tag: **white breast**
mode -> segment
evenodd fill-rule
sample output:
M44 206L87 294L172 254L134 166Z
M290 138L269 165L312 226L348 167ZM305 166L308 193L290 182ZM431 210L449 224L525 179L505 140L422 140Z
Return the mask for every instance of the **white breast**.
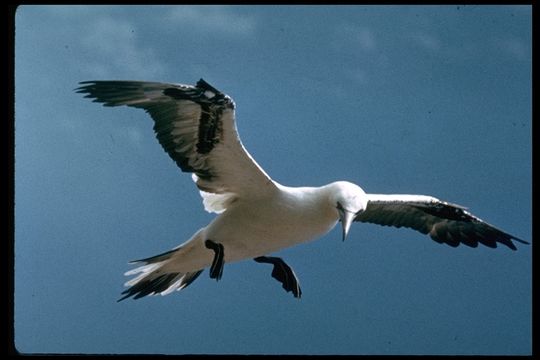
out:
M325 234L333 228L337 221L337 212L328 206L326 199L318 188L291 188L279 186L277 192L271 197L258 199L251 201L239 200L225 212L212 221L206 229L206 237L225 245L225 261L230 262L269 254L284 248L315 239Z

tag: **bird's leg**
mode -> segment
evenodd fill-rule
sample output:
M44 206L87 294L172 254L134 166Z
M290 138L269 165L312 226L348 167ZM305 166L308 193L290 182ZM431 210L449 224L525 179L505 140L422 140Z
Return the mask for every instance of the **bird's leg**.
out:
M215 254L210 269L210 278L216 279L217 281L221 279L224 265L224 249L223 245L215 242L211 240L205 240L205 246L209 249L213 250Z
M288 292L292 292L295 298L300 298L302 293L299 283L298 279L295 274L291 267L286 264L281 258L275 257L271 257L262 256L254 258L255 262L263 263L268 263L273 265L272 276L277 280L282 283L282 287Z

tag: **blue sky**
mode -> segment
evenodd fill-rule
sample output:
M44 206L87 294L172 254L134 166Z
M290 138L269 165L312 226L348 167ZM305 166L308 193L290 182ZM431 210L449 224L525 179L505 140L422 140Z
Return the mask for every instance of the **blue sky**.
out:
M33 353L294 354L531 354L531 246L520 246L516 253L506 248L454 248L436 243L418 232L356 223L343 244L339 227L317 241L278 252L295 269L303 289L302 300L293 299L270 275L270 268L251 261L228 264L218 284L206 272L183 292L118 303L129 260L155 255L181 243L210 221L190 176L180 172L154 139L151 119L140 109L104 108L73 92L79 81L107 79L146 80L194 84L201 77L235 99L238 128L245 146L272 178L289 186L319 186L339 179L355 182L367 192L424 194L467 206L475 215L525 240L531 240L531 85L531 6L22 6L16 12L15 67L15 345L20 352Z

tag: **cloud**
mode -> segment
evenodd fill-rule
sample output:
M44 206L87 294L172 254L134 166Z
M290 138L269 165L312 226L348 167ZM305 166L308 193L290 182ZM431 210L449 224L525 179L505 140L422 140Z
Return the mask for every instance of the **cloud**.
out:
M343 24L336 30L336 35L338 39L337 43L341 46L355 47L363 52L372 52L376 50L377 46L377 42L374 34L372 30L366 27L350 24Z
M341 23L334 29L333 36L333 49L337 52L336 56L341 57L345 60L340 72L345 79L350 80L363 87L367 87L374 78L373 72L382 71L389 66L389 58L383 41L377 35L377 30L369 26L350 23Z
M133 126L127 126L126 131L127 129L127 136L132 143L137 146L141 146L141 144L143 137L141 130L137 127Z
M71 19L75 17L80 18L78 17L84 16L82 17L94 16L102 13L108 9L104 6L88 5L48 5L46 6L41 6L41 8L44 12L56 17L59 19Z
M441 49L441 42L436 36L423 32L416 32L418 33L413 33L409 35L410 40L415 44L419 46L425 50L432 51L437 51Z
M365 86L369 85L370 80L370 75L368 71L364 68L358 67L346 67L341 70L341 74L348 80L352 81L358 85Z
M188 26L194 31L198 32L211 33L217 35L223 35L247 37L254 35L256 30L256 24L255 18L237 14L233 11L234 7L226 6L177 6L170 9L164 19L175 26Z
M510 56L516 60L524 61L531 58L531 54L530 47L526 43L521 40L517 38L505 38L497 41L499 47Z
M367 51L371 51L375 49L375 38L373 33L369 30L365 28L361 28L363 29L359 29L357 36L357 40L362 50Z
M98 77L120 78L125 77L142 79L156 77L164 72L165 66L159 59L152 48L141 45L137 35L137 27L127 21L106 16L100 16L90 25L88 30L81 36L81 43L84 51L88 54L84 69Z

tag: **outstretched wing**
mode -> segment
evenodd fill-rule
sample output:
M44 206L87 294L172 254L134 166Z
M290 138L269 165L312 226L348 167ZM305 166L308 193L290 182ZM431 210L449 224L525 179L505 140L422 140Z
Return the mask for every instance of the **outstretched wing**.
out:
M238 196L247 195L255 197L271 190L275 185L271 179L249 154L241 143L236 128L234 111L235 105L233 100L201 79L195 86L152 82L130 81L82 81L76 91L107 106L119 106L124 105L143 109L148 112L154 121L154 128L158 141L183 172L194 172L194 179L201 192L207 211L222 212Z
M529 243L504 232L485 222L467 211L461 206L442 201L434 197L418 195L390 195L368 194L368 204L365 211L356 216L355 221L368 222L386 226L403 227L411 228L429 236L434 240L440 243L445 243L453 247L457 246L461 243L471 247L477 247L479 243L492 248L496 247L497 243L501 243L516 251L512 239L525 244Z

